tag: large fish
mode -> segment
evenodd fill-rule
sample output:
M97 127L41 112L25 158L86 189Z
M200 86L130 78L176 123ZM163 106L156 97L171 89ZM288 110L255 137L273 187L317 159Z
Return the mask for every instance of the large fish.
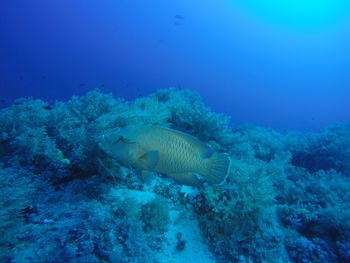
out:
M211 184L219 184L223 182L229 170L230 160L227 154L214 152L211 148L194 137L176 130L156 126L144 125L133 125L127 126L121 130L108 133L102 136L99 145L102 150L115 159L128 166L133 166L142 170L142 174L146 177L151 172L157 172L162 173L172 178L179 183L184 185L197 186L201 184L201 178Z

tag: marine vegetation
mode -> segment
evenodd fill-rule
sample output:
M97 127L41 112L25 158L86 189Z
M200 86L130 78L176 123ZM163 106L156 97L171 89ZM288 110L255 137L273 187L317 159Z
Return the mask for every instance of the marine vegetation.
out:
M57 102L51 105L39 99L22 98L0 111L0 250L0 262L37 262L287 262L350 262L350 124L340 124L317 133L280 132L252 125L234 126L227 116L213 112L203 104L199 95L190 91L170 88L159 90L148 96L129 101L94 90L81 97L72 97L68 102ZM179 163L173 166L161 162L164 153L170 160L183 158L192 166L199 160L177 147L165 147L168 151L153 151L152 137L133 138L124 135L146 133L147 129L159 132L156 136L162 143L187 142L204 157L229 156L232 164L221 171L221 165L205 166L199 170L193 169L177 170ZM128 159L129 145L148 145L145 150L134 155L142 158ZM159 174L146 183L143 177L151 172ZM212 178L212 167L219 168L221 176ZM117 143L119 151L110 153L110 143ZM190 181L175 175L182 172L192 176ZM198 180L197 173L204 178L199 185L191 180Z

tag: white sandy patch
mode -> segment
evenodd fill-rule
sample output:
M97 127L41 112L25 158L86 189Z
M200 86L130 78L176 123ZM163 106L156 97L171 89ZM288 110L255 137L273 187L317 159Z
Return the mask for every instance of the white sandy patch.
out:
M194 263L198 262L203 263L216 263L215 259L201 235L199 225L191 210L182 205L174 205L171 200L167 199L170 211L169 213L170 219L167 232L164 233L164 237L161 250L154 250L154 256L160 263ZM109 193L109 197L113 197L120 200L130 199L131 198L136 201L139 205L143 205L155 199L158 195L153 192L125 189L112 189ZM177 234L181 232L181 239L185 241L185 245L184 249L180 250L176 248L178 241ZM187 194L196 194L190 191L189 190ZM181 192L185 192L183 188Z
M112 188L108 194L109 197L114 197L116 201L117 200L123 201L127 199L131 199L136 201L138 204L142 205L150 202L155 199L157 195L155 194L156 193L137 190L130 189L124 188Z
M165 234L165 241L163 245L163 249L156 256L159 262L172 263L181 263L188 262L192 263L196 262L207 263L216 263L215 259L211 252L210 252L201 235L198 222L196 221L194 217L189 210L184 207L178 208L173 207L170 213L170 222L168 228L168 230ZM181 239L185 240L186 244L184 250L179 250L175 247L178 242L177 235L180 232L182 237Z

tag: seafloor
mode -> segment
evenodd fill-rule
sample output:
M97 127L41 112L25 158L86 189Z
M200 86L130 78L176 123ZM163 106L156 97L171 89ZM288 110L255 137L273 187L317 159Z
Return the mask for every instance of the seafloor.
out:
M331 127L319 133L288 132L283 134L267 128L250 125L235 127L230 126L228 117L214 113L204 106L199 96L187 90L165 89L131 102L118 99L95 90L82 97L74 97L70 100L49 105L42 100L20 99L0 113L0 262L24 263L29 262L89 262L157 262L161 263L184 262L350 262L350 124L344 124ZM182 131L197 137L217 151L229 153L232 163L229 175L224 184L215 186L205 184L199 188L178 185L165 176L160 175L150 184L145 184L136 169L123 166L103 153L97 146L98 138L110 129L138 123L159 125Z

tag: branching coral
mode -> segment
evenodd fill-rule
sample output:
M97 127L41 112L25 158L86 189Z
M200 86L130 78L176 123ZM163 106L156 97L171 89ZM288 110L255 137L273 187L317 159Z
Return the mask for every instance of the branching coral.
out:
M224 262L322 262L349 261L350 231L349 197L350 153L350 125L340 125L329 128L320 133L309 134L294 132L282 134L270 129L248 125L231 128L227 116L214 113L204 105L198 94L188 90L171 89L157 90L147 97L128 102L94 90L81 97L73 97L67 102L57 102L51 106L40 100L20 99L11 106L0 111L0 166L1 188L8 200L3 199L1 216L2 244L8 246L4 239L10 239L4 229L14 229L11 220L23 229L22 221L10 217L20 212L30 201L33 193L32 184L33 178L42 180L48 190L53 185L76 201L70 204L78 213L66 212L64 195L55 196L60 191L47 193L48 199L57 201L55 211L48 209L42 214L54 215L65 220L47 221L62 232L53 234L58 241L45 251L41 262L45 262L51 250L60 250L56 258L87 260L118 261L121 254L125 260L137 261L145 254L149 253L152 246L143 246L154 236L160 236L166 232L170 223L167 202L192 208L211 249L217 260ZM173 183L161 177L151 186L145 186L137 175L137 171L125 167L98 150L97 143L101 135L113 129L117 130L131 124L150 124L173 128L195 136L212 147L215 151L229 153L232 163L230 172L224 184L217 186L204 185L192 195L184 195ZM127 200L115 202L101 197L101 193L113 187L143 190L163 196L135 207ZM24 166L32 171L25 174L18 171L17 166ZM90 223L88 227L81 222L82 217ZM45 243L47 239L42 234L40 242ZM83 233L84 226L89 228L88 233ZM82 237L85 243L77 243ZM90 212L92 206L97 213ZM60 203L55 198L62 199Z
M275 220L274 191L272 183L274 179L268 172L269 168L263 162L251 164L236 160L230 175L230 181L229 185L220 187L206 186L203 190L199 200L195 200L193 204L199 216L203 230L213 245L213 249L222 257L237 261L240 255L246 255L245 251L255 251L255 254L251 252L250 257L257 259L263 257L267 260L273 255L277 256L280 249L281 232ZM215 244L220 244L220 251L215 248Z
M0 169L0 190L1 194L0 203L1 210L0 211L0 260L1 260L10 253L11 248L19 244L20 240L19 238L23 233L31 227L26 224L23 212L28 206L30 206L36 190L36 185L32 182L29 171L17 169Z

